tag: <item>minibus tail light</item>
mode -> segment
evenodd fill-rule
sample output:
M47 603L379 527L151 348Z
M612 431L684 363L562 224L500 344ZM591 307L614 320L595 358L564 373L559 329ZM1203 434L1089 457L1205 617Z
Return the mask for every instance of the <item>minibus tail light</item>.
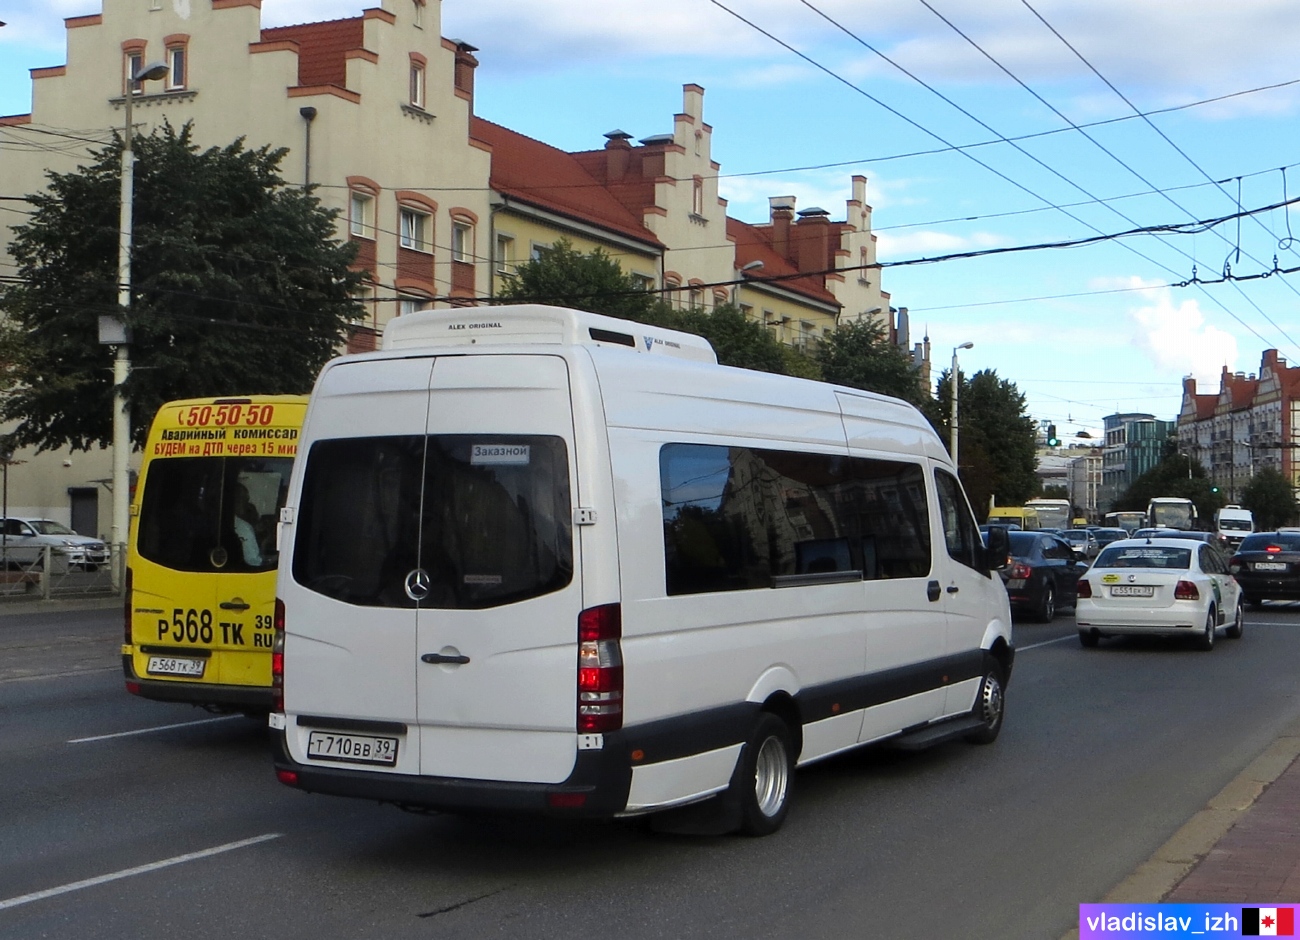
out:
M284 679L285 609L282 599L276 598L274 608L274 636L271 655L272 688L273 696L273 710L277 712L284 712L283 683Z
M131 568L126 567L123 589L124 644L130 645L133 643L132 630L133 573Z
M1197 586L1192 582L1188 580L1181 580L1176 584L1174 595L1176 600L1199 600L1199 592Z
M579 648L578 652L577 729L579 733L604 733L621 729L623 714L623 664L621 654L621 608L619 604L608 604L582 610L578 618Z

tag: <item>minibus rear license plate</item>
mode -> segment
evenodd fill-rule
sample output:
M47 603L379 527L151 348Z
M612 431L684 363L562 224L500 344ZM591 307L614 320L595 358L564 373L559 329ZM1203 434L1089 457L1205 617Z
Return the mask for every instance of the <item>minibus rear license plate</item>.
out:
M205 670L206 660L185 658L153 656L148 659L147 672L151 674L174 675L199 678L203 676Z
M307 756L312 759L389 766L396 766L399 739L395 738L320 731L311 731L308 738Z

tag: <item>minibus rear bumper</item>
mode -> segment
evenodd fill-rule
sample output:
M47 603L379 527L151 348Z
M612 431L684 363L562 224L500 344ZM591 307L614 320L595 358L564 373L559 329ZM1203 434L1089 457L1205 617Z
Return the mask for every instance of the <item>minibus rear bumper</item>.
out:
M260 713L270 713L274 704L273 689L266 687L222 685L184 681L147 679L139 677L134 671L131 654L123 654L123 667L128 690L144 698L157 701L192 704L236 711Z
M568 779L555 785L398 774L298 764L289 755L284 731L272 731L273 762L282 782L311 793L372 799L405 809L462 812L484 811L549 815L572 818L583 817L610 818L622 812L627 805L633 775L620 733L604 734L605 746L599 750L578 750L574 768ZM285 778L293 773L293 783Z

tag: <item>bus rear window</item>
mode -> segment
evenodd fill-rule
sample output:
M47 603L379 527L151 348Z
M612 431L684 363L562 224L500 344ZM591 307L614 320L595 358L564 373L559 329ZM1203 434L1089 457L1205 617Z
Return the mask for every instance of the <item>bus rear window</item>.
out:
M168 569L192 572L248 572L272 570L276 567L275 534L279 508L283 505L293 458L249 457L179 457L156 460L149 465L141 501L137 548L140 556Z
M418 603L407 589L410 577L423 571L420 607L478 609L508 604L564 588L573 578L572 517L566 444L555 436L478 434L335 439L315 442L308 456L296 526L293 576L298 583L325 596L361 606L414 607Z

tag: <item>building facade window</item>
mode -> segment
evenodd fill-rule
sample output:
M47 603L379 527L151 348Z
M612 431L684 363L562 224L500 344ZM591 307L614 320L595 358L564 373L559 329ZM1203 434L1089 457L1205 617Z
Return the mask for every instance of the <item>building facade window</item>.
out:
M401 247L422 252L430 252L431 219L429 215L408 207L401 207L400 216L399 243Z
M184 34L175 34L165 37L164 42L168 72L166 78L166 89L170 91L175 90L184 90L188 85L188 60L187 51L189 36Z
M124 94L128 93L138 95L142 93L142 88L140 82L134 82L133 77L144 67L144 46L142 42L138 48L127 49L124 53L124 63L123 86Z
M410 53L409 91L409 102L411 106L422 109L425 107L426 95L426 73L427 61L424 56L417 53Z
M404 316L416 312L424 310L431 309L432 302L427 298L405 298L399 301L398 314Z
M495 262L497 272L502 274L513 273L514 269L514 255L515 241L512 236L500 233L496 234L496 249Z
M470 263L474 261L473 229L472 225L464 221L452 220L451 245L452 260L456 262Z
M424 25L424 0L413 0L414 11L413 12L413 23L416 28L422 29Z
M374 239L374 214L375 200L372 194L353 190L350 197L349 216L349 227L350 233L353 237Z
M693 182L693 195L692 212L697 215L702 216L704 208L704 184L701 177L695 176Z

